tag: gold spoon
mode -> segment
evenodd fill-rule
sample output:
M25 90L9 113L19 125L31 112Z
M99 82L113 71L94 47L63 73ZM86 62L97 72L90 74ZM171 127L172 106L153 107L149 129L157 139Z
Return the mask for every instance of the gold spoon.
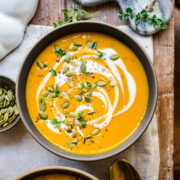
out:
M114 161L110 168L110 180L142 180L139 174L135 168L127 161L123 159L119 159L115 161Z

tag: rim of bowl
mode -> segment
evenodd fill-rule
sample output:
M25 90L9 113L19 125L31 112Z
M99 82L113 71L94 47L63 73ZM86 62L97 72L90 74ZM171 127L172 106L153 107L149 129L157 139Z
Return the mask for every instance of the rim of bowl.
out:
M20 120L20 114L18 114L18 116L7 126L3 128L0 128L0 133L6 132L7 131L14 127ZM1 79L5 80L7 83L2 83L5 85L11 86L9 87L12 88L15 92L16 93L15 83L11 78L1 75L0 76L0 86L1 84ZM16 104L17 106L17 103Z
M95 176L91 175L91 174L79 169L74 168L65 166L46 166L48 167L43 167L35 169L29 171L24 173L16 178L14 179L17 180L27 180L25 179L30 177L28 176L35 175L35 177L41 176L41 172L42 173L45 173L43 174L42 175L48 175L58 173L58 171L68 175L80 176L82 178L87 178L91 180L98 180ZM47 174L46 173L47 171Z
M20 116L22 120L22 121L26 128L35 140L42 146L49 151L57 155L68 159L80 161L95 161L109 158L127 149L137 141L144 133L148 127L153 117L155 110L157 102L157 80L155 71L154 71L152 63L149 56L142 45L133 37L129 34L123 30L120 29L113 25L106 23L91 21L77 21L79 22L74 22L67 24L65 24L57 28L52 30L44 35L36 42L34 44L29 50L26 55L19 69L16 81L16 98ZM99 153L91 155L85 155L77 154L66 151L59 148L59 149L68 154L63 154L62 152L58 152L47 145L47 144L40 140L39 136L36 136L32 129L33 128L30 128L25 119L20 107L19 94L18 95L19 90L18 83L19 85L20 74L22 70L22 68L28 56L33 50L43 39L57 31L58 31L62 28L75 25L77 24L95 24L101 26L105 26L108 28L112 28L117 31L118 31L127 37L131 41L136 45L138 46L141 51L145 55L147 60L148 66L152 74L153 83L154 87L152 105L148 116L144 126L141 129L139 133L135 136L133 136L140 127L140 126L142 122L140 124L130 137L124 142L118 146L106 152ZM127 142L128 140L129 142L123 148L119 149L120 146ZM37 130L39 133L45 140L49 142L41 133ZM108 34L109 36L113 36L105 32L98 32L104 34ZM96 32L93 30L89 30L89 32ZM83 32L85 31L81 30L78 32ZM53 43L55 40L49 43L49 44ZM133 138L131 141L128 139ZM50 144L54 146L56 146L51 143ZM132 50L135 54L136 55L137 55L133 50ZM141 65L142 63L140 59ZM123 43L127 46L124 42Z

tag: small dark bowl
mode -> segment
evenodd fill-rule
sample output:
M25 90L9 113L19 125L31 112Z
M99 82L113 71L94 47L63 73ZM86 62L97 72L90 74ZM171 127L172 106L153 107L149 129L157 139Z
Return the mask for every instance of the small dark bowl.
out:
M82 180L98 180L97 178L88 173L81 170L69 167L59 166L53 166L51 167L45 167L36 169L28 172L16 178L15 180L30 180L34 178L43 176L44 175L59 174L63 174L70 175L74 176L78 178L82 178Z
M9 88L14 90L15 92L15 82L12 80L4 76L0 76L0 86L2 86L7 85ZM18 115L10 124L3 128L0 127L0 133L8 130L15 126L20 119L20 115Z
M111 25L97 22L90 22L86 21L84 22L79 22L67 24L55 29L46 35L37 42L32 48L25 58L24 62L23 62L18 74L16 88L16 92L17 102L20 113L21 118L25 126L31 134L42 146L46 148L50 151L56 154L64 157L70 159L82 161L91 161L103 159L110 157L123 151L135 142L143 133L147 128L153 116L155 109L157 97L157 83L155 74L152 65L148 56L142 46L133 38L125 32ZM106 34L115 38L127 45L132 51L136 54L145 70L148 81L149 89L149 99L147 109L143 119L141 123L135 132L123 143L117 147L107 152L102 153L93 155L82 155L70 153L59 148L50 143L38 130L31 119L27 108L26 99L26 84L28 75L32 65L36 59L39 54L50 44L56 40L66 35L78 32L97 32Z

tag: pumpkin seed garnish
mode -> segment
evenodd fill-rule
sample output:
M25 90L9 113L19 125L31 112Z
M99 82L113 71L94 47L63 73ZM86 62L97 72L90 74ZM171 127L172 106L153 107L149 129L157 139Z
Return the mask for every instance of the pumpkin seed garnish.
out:
M67 82L70 87L74 87L74 83L73 83L72 79L69 78L68 77Z
M90 103L92 101L91 97L87 96L84 96L86 102Z
M16 103L15 95L13 90L8 88L7 86L3 86L5 87L0 87L0 127L5 127L11 123L16 118L19 113L17 108Z
M39 61L36 62L38 63L36 63L39 69L43 69L44 67L43 63Z
M99 134L100 133L100 129L95 129L92 131L92 135L95 136Z
M64 60L65 62L69 63L69 62L72 58L70 54L67 54Z
M46 97L48 98L46 98L49 103L53 98L53 94L51 93Z
M110 59L114 61L118 59L119 57L119 55L118 54L114 54L110 56Z
M86 71L86 64L82 63L81 64L80 69L82 73L85 73Z
M64 62L62 66L62 72L65 73L68 71L69 67L68 68L68 63Z
M41 103L39 108L41 109L39 110L45 112L46 108L46 104L45 103Z
M75 42L74 45L78 47L82 46L82 43L78 42Z
M48 64L47 62L43 62L44 69L45 68L49 65Z
M69 95L67 94L69 93L64 92L64 100L69 101L70 99Z
M82 97L79 95L75 95L74 97L77 101L81 102L82 101Z
M72 129L72 137L75 138L77 137L77 134L75 129Z
M78 66L78 62L77 64L76 60L70 60L70 62L69 62L73 67L77 67Z
M72 147L76 146L78 143L75 139L74 141L69 142L71 141L67 141L67 144Z
M46 91L42 92L43 97L47 97L50 93L49 91Z
M102 87L106 85L107 83L105 81L99 80L101 81L96 82L96 85Z
M40 119L46 120L47 118L48 120L48 115L44 112L43 111L39 111L39 115Z
M110 86L112 87L117 86L117 82L115 81L110 81L109 83L109 87Z
M50 86L51 87L46 87L48 91L53 92L55 91L55 88Z
M72 42L70 46L70 51L77 51L78 50L78 46L75 46Z
M92 115L96 112L94 111L90 111L86 114L88 115Z
M73 118L77 118L77 114L73 112L69 112L69 116Z
M62 108L65 109L69 107L70 103L69 102L65 102L64 104L63 102Z
M77 74L76 73L76 72L72 70L68 70L65 74L66 76L71 77Z

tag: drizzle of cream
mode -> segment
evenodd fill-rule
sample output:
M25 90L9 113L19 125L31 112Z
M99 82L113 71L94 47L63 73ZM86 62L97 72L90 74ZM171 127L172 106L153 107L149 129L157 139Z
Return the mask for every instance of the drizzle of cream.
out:
M115 80L115 76L121 89L124 97L124 108L115 114L113 114L118 102L119 94L119 88L118 86L114 87L115 91L115 99L113 105L112 105L110 100L107 94L102 87L98 87L98 92L93 92L93 94L92 95L97 97L101 99L105 105L106 110L108 106L108 112L104 115L90 121L86 123L91 125L100 129L106 127L110 122L112 118L126 111L133 105L136 95L136 84L133 78L129 72L127 71L126 67L123 62L120 58L116 61L112 61L110 58L111 55L117 53L112 48L108 48L101 51L104 53L104 59L106 59L106 63L107 63L111 71L110 71L104 66L96 62L91 60L91 58L97 57L97 53L93 50L85 49L82 51L91 52L95 54L93 55L87 55L83 56L87 61L87 72L98 73L106 77L110 80ZM129 92L129 101L127 105L125 105L125 97L126 99L124 92L123 83L117 67L119 67L123 72L126 78L127 83ZM48 73L43 80L39 87L36 95L36 99L38 108L39 108L38 104L39 96L41 90L45 85L49 79L51 75L52 74ZM57 77L55 79L56 83L60 86L62 86L67 81L67 77L62 73L58 73ZM75 112L77 113L86 109L93 110L95 110L90 106L85 105L81 105L79 106L78 106ZM74 68L71 64L70 66L70 70L75 70L77 75L81 73L79 68L81 61L80 63L80 58L75 61L76 62L78 66ZM56 133L60 133L58 129L54 128L54 126L50 123L49 119L46 124L49 129ZM56 111L55 115L57 118L57 115L61 116L64 121L65 117L58 109L56 105L56 100L53 106L54 107ZM61 57L61 62L55 64L54 68L52 69L56 69L60 63L64 61L65 56ZM67 127L64 123L63 125L62 123L61 128L66 132ZM75 126L80 134L84 137L84 136L79 127ZM104 119L102 118L106 119L100 124L99 125L98 121ZM71 52L68 54L72 55L76 53L77 52ZM78 120L75 120L76 124L78 124ZM66 134L71 135L71 132Z

